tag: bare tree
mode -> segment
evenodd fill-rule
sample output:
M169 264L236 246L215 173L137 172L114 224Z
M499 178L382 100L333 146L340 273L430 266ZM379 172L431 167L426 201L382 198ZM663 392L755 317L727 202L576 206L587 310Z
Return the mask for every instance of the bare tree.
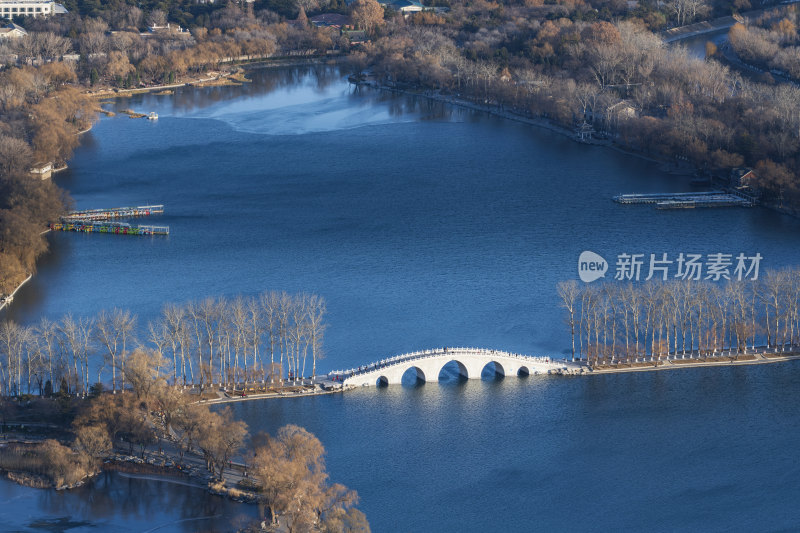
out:
M148 14L146 18L146 22L148 27L162 27L166 25L167 19L166 13L160 9L154 9Z
M242 375L244 384L248 381L247 355L246 350L249 320L247 305L243 297L239 294L231 303L228 307L227 314L233 329L232 341L234 354L234 388L238 381L237 377L239 372L239 359L240 355L244 351L242 359L243 363Z
M572 361L575 361L575 307L577 299L580 293L576 280L559 282L557 289L561 302L561 306L567 311L567 323L570 329L572 348Z
M268 339L270 358L270 382L273 381L275 345L280 345L279 336L279 296L275 291L261 293L259 300L262 310L263 330L267 333Z
M180 347L180 357L181 361L180 366L184 388L187 383L186 363L187 363L186 351L191 341L191 337L187 325L187 313L184 307L171 304L166 304L162 310L162 320L166 327L168 337L173 355L173 360L175 360L176 353ZM174 380L177 385L178 366L176 361L174 367ZM191 369L191 359L190 362L190 371Z
M369 34L373 33L377 27L381 26L384 22L383 17L383 9L376 0L357 0L353 3L351 16L356 26Z
M91 342L93 338L93 322L85 317L81 317L76 320L70 312L63 316L58 325L59 337L59 342L72 359L72 369L74 370L73 383L76 389L74 392L80 392L85 396L89 388L88 379L88 362L90 354Z
M312 353L312 378L316 378L316 361L325 357L322 349L324 333L326 326L324 322L324 318L327 311L325 299L317 294L310 297L308 308L308 322L310 342Z
M21 394L21 387L23 371L23 357L28 334L25 328L12 321L4 320L0 325L0 356L4 357L0 361L0 395L8 396Z
M32 152L29 145L23 140L5 135L0 135L0 175L12 175L10 174L26 171L32 166L33 159ZM2 102L2 95L0 95L0 102Z
M81 426L75 430L75 439L72 448L76 451L92 458L97 466L99 461L110 454L113 448L107 429L101 425L93 425L91 426Z
M163 359L161 354L155 351L140 349L136 349L125 357L127 362L126 367L126 373L132 389L137 399L148 401L151 399L151 392L159 386L159 382L164 379L159 369L163 366Z
M206 298L198 306L200 324L202 327L204 342L208 345L210 375L209 380L210 385L214 385L214 350L220 326L221 311L221 307L219 302L212 298Z
M252 380L257 380L260 376L263 380L263 366L259 370L259 349L263 332L263 321L262 308L258 298L248 298L246 303L247 311L247 330L245 333L246 338L245 347L250 349L252 356Z
M122 352L120 360L121 364L120 368L121 372L121 389L124 393L126 380L125 371L125 357L127 353L127 346L129 342L135 340L134 336L136 329L137 317L126 310L114 309L112 313L112 325L115 330L119 332Z
M785 271L771 271L766 272L761 282L762 288L760 295L761 300L766 303L768 345L772 331L774 331L774 347L779 351L783 349L783 342L779 342L780 327L781 319L784 315L782 303L788 277ZM769 313L771 309L774 320L774 330L770 330Z
M112 313L102 310L98 315L95 322L95 339L105 348L104 359L109 360L112 371L112 393L116 394L116 377L117 359L119 352L121 341L121 331L117 330L113 314L120 311L117 308Z
M241 449L247 436L247 426L244 422L234 420L229 407L218 413L210 412L205 416L205 423L200 424L196 442L203 452L211 473L219 479L223 479L224 470L233 456Z

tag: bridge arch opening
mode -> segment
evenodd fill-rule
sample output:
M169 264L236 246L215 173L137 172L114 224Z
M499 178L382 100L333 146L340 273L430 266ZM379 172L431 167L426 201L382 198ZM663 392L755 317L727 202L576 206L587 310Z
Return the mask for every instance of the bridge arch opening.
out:
M501 364L495 361L491 361L484 366L481 373L481 379L486 380L502 380L505 376L505 370Z
M383 376L381 376L377 379L376 383L376 387L386 387L389 385L389 381L387 377Z
M443 365L438 374L438 379L439 383L448 384L457 384L462 383L468 380L469 376L468 370L464 364L457 360L452 360Z
M426 378L424 372L420 368L416 366L412 366L406 370L403 374L401 379L401 383L403 386L414 387L422 385L426 382Z
M526 366L521 366L518 370L517 374L519 378L520 377L527 377L530 375L530 371L528 367Z

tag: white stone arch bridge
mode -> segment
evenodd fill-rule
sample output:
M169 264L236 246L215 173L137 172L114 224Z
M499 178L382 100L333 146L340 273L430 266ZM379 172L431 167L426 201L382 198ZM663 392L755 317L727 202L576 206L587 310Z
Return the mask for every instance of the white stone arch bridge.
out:
M574 374L583 372L580 365L562 360L554 360L549 357L536 357L495 350L475 348L439 348L395 356L352 369L332 372L328 376L346 385L363 386L373 386L381 384L400 384L403 376L408 370L414 368L417 373L417 377L426 382L437 382L440 373L444 366L451 362L455 362L461 375L470 379L480 379L483 369L490 363L494 363L496 372L504 376L538 374Z

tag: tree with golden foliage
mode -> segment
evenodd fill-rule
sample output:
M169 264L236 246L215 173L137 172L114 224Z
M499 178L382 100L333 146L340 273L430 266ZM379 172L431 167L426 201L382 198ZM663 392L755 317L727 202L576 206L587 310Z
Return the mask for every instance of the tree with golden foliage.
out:
M130 74L135 71L135 67L130 62L127 54L120 51L111 51L108 55L108 61L106 65L105 71L108 77L113 80L119 80L123 79Z
M757 163L755 169L756 181L754 185L774 191L775 200L781 208L782 208L788 194L797 195L798 189L796 182L792 173L786 166L776 163L771 160L762 160Z
M373 34L376 29L384 24L384 11L380 4L375 0L357 0L353 3L351 16L353 21L359 29L363 30L368 34Z
M175 413L170 427L174 438L173 442L177 447L179 455L179 461L182 463L185 452L192 450L200 438L200 435L207 423L207 416L209 411L207 406L192 403L185 405Z
M84 406L82 411L78 415L73 422L74 431L78 431L83 427L99 425L105 427L111 440L123 437L135 424L133 419L141 419L142 415L139 405L131 395L118 395L102 394Z
M140 348L135 350L125 357L125 362L124 367L125 376L137 398L148 404L151 399L151 393L165 380L160 370L165 367L166 363L161 354L155 351Z
M112 450L112 445L107 428L101 425L81 426L75 432L76 436L72 447L76 451L98 461L110 454Z
M255 456L252 469L272 525L280 525L290 532L301 531L352 531L369 532L369 526L363 513L354 507L358 500L357 493L339 484L328 485L328 475L325 468L324 457L325 450L320 441L308 431L295 425L287 425L280 429L275 437L265 434L257 435L253 440Z
M48 439L37 448L36 453L42 461L42 469L38 473L47 476L56 488L60 487L72 485L84 477L88 472L86 468L85 463L80 455L76 456L71 449L52 439Z
M211 474L223 479L225 468L234 456L242 447L248 434L246 422L234 420L230 407L217 413L210 411L206 408L204 412L199 410L195 413L201 416L196 439L196 444L201 449L206 460L207 467Z

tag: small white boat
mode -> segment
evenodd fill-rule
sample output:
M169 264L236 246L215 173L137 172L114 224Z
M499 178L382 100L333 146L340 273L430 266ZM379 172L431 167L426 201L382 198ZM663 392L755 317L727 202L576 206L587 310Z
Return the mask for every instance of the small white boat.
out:
M158 114L154 112L150 112L147 118L149 119L147 120L157 120L158 118Z

